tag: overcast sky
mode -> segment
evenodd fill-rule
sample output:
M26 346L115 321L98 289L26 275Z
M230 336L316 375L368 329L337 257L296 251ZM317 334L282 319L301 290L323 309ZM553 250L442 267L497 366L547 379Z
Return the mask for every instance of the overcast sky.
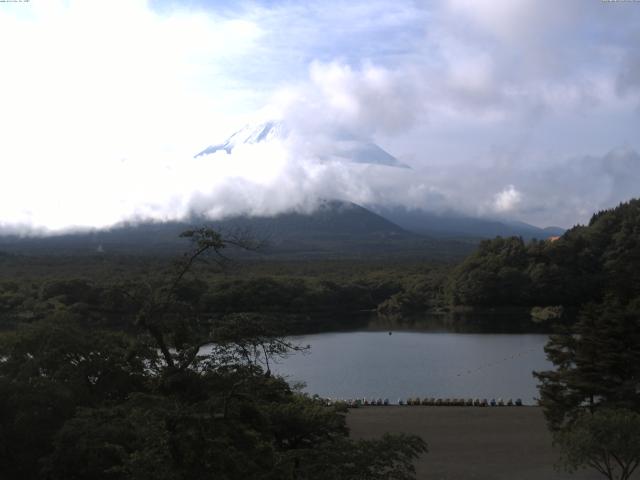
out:
M592 212L640 194L640 2L588 0L290 1L32 0L24 3L0 2L0 227L57 229L109 225L126 218L177 218L195 209L217 216L242 212L273 213L291 208L310 208L317 198L342 198L365 204L395 204L434 210L454 210L474 215L519 219L539 225L567 226L587 221ZM283 142L193 159L193 155L250 122L277 118L300 130L307 145L327 141L327 132L340 132L378 144L412 169L351 164L314 156Z

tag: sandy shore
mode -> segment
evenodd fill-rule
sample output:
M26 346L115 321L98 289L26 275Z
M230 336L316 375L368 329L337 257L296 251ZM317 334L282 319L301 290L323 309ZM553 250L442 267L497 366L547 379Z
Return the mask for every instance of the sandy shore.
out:
M480 480L558 480L562 479L587 480L605 478L595 472L585 471L571 475L554 469L558 454L552 449L550 435L546 427L541 409L537 407L490 407L486 408L470 407L389 406L385 407L365 407L351 410L346 419L354 438L370 438L379 436L386 432L395 433L403 432L420 435L427 443L429 452L416 463L418 479L443 480L475 479ZM637 471L633 478L640 478Z

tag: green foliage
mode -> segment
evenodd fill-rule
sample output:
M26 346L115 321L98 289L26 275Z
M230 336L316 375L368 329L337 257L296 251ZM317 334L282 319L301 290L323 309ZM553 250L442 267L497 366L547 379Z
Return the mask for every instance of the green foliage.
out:
M498 305L519 305L528 304L529 279L525 272L527 265L527 254L525 245L522 239L514 237L505 239L499 237L494 240L488 240L481 242L477 251L469 257L453 271L449 288L452 302L456 304L485 306Z
M97 301L99 293L87 280L79 279L71 279L67 280L52 280L45 283L42 287L40 296L41 300L48 300L59 296L61 303L68 305L81 302L86 303L91 303Z
M531 317L534 322L542 323L559 320L562 316L565 309L561 306L549 306L545 307L533 307L531 311Z
M102 283L83 278L48 278L43 282L21 281L1 283L5 331L0 331L0 478L32 480L244 479L361 478L413 479L412 461L427 449L419 437L390 435L379 440L357 441L348 438L344 407L328 405L293 391L283 379L271 376L269 361L298 347L285 341L280 323L266 320L258 311L279 293L278 302L287 302L295 296L278 288L283 280L249 279L255 283L251 298L245 297L225 314L204 308L222 281L214 274L203 275L196 262L212 251L215 264L225 260L217 255L228 242L209 228L186 233L195 248L165 273L152 268L123 282L110 281ZM373 288L310 280L309 295L328 295L331 301L352 301L356 306L376 301L371 291L389 291L376 280ZM291 289L304 297L306 287L290 281ZM228 299L213 306L229 305ZM240 239L229 240L240 245Z
M628 480L640 463L640 413L622 409L601 409L592 414L587 412L582 413L570 427L554 434L554 442L560 449L562 453L561 463L568 471L573 472L583 467L590 467L596 470L611 480Z
M329 460L342 462L345 466L364 465L371 471L384 470L410 472L410 462L423 450L406 445L423 445L413 436L402 440L393 438L363 443L348 439L343 410L293 392L282 379L266 376L251 354L253 345L269 340L245 324L242 331L234 332L231 323L221 335L227 342L185 369L171 368L159 359L157 348L141 348L137 345L146 335L131 336L83 329L69 320L39 322L19 331L3 334L0 352L5 360L0 365L0 477L5 478L38 479L189 479L194 478L261 479L306 478L295 473L309 463L317 468ZM373 465L369 465L370 450L379 445L378 449L390 450ZM413 478L406 473L401 476L365 478ZM278 347L267 347L268 355L278 351Z
M640 263L640 198L620 205L614 209L597 213L586 227L578 226L568 231L557 241L533 241L525 245L521 238L498 238L482 242L477 250L451 272L446 293L450 302L457 305L492 306L504 305L533 306L560 305L577 307L587 302L602 299L608 294L614 294L626 301L640 295L640 271L637 267Z
M639 302L625 304L613 297L608 297L604 303L588 305L584 308L577 323L551 336L545 350L549 359L555 366L556 370L534 373L540 381L540 402L551 428L557 430L572 422L585 408L608 407L625 408L640 412L640 317Z
M364 440L357 442L350 442L344 439L340 440L337 444L319 444L316 449L297 453L298 465L295 477L288 477L302 480L406 480L415 478L415 469L412 463L413 459L427 451L427 446L422 440L416 437L405 435L399 435L395 436L387 434L380 440Z
M563 464L570 470L589 465L610 479L628 479L640 460L640 279L638 266L640 262L640 200L633 200L614 209L595 214L587 227L577 227L569 231L558 241L549 245L533 245L530 270L537 291L537 300L544 297L545 289L549 290L548 280L555 277L556 288L566 296L565 304L582 305L577 324L560 328L550 339L545 349L556 370L533 373L540 382L540 401L555 441L563 452ZM538 308L534 313L540 317L556 312Z
M209 262L195 262L170 292L174 312L180 309L205 317L212 318L227 314L253 312L287 321L291 332L304 333L331 328L351 328L365 322L364 315L374 312L380 306L383 313L421 313L443 306L443 285L449 266L424 263L329 262L325 261L231 263L228 259L213 255L208 257ZM183 259L168 269L161 258L142 263L140 259L125 257L105 257L100 265L94 264L92 258L78 257L45 257L13 259L0 266L0 329L13 327L18 323L43 319L55 311L74 312L97 327L129 330L140 309L140 301L154 294L158 304L169 292L171 283L184 267ZM224 268L211 268L211 260L221 262Z
M146 391L155 360L155 350L120 333L85 329L75 320L64 315L56 315L52 318L0 335L0 431L4 432L0 437L0 476L4 475L8 478L37 478L38 462L49 451L53 435L75 414L76 407L123 401L132 390Z

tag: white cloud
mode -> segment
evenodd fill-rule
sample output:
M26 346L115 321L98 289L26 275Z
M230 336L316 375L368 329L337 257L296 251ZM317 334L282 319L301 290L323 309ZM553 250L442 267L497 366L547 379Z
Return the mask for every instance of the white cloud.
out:
M176 13L170 16L157 15L142 1L72 1L68 2L34 2L9 11L0 8L0 63L4 66L0 79L0 115L2 178L0 222L6 223L29 223L57 228L72 225L105 225L137 212L163 210L162 203L172 196L171 179L164 176L168 156L175 157L192 151L194 145L209 137L212 127L227 128L234 121L225 102L220 100L225 93L232 95L216 78L224 61L240 57L251 50L260 36L259 27L245 20L219 18L201 13Z
M94 149L120 156L131 151L147 151L157 145L165 147L188 143L198 134L193 128L215 122L215 111L223 106L210 95L215 86L206 85L207 81L215 82L222 61L244 55L260 37L259 28L247 21L217 18L201 14L175 14L169 17L160 16L151 11L145 1L111 1L76 1L52 4L45 8L38 4L27 18L10 16L0 11L0 60L3 66L0 95L3 113L0 117L2 131L22 145L41 154L62 153L71 149L75 155Z
M106 225L130 216L176 218L195 208L218 214L235 212L272 213L288 208L309 208L318 197L340 197L363 203L399 203L415 207L460 209L473 214L516 214L534 222L566 224L585 219L586 212L639 193L612 164L634 172L634 161L604 161L602 154L624 144L632 151L640 150L636 129L640 97L636 26L640 11L635 5L610 2L509 0L375 1L362 2L240 3L228 8L189 10L176 3L171 9L153 10L147 1L52 0L0 7L0 133L0 224L24 224L62 228L74 225ZM265 116L280 116L296 126L297 135L286 144L244 149L205 160L190 158L200 149L240 127L249 113L270 100ZM372 139L414 169L406 171L320 160L336 132Z
M536 35L540 39L544 39L544 35L539 34L558 27L569 20L571 13L575 16L579 16L581 9L578 3L571 0L546 4L542 3L538 0L446 0L446 5L450 14L467 20L467 25L472 25L485 33L495 37L501 41L521 43L532 41Z
M337 130L369 136L379 133L393 134L411 127L415 122L416 118L423 113L424 105L420 105L421 91L420 81L410 69L406 68L395 71L366 61L358 68L338 61L326 63L315 61L310 64L307 81L281 89L272 98L272 107L300 130L314 131L319 128Z
M509 186L494 196L493 206L495 210L500 213L510 212L514 210L521 203L522 199L522 195L513 185L509 185Z

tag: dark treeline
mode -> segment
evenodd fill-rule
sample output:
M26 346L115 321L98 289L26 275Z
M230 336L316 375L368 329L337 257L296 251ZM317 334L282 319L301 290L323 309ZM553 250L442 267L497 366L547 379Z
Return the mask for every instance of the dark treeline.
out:
M611 294L627 302L640 294L640 200L633 200L614 209L600 212L594 215L587 226L576 226L555 241L532 241L526 245L521 238L498 238L481 242L477 250L452 271L447 286L447 297L451 304L481 306L509 305L516 306L538 306L561 305L567 307L577 307L588 302L599 301Z
M332 328L347 328L359 325L374 312L420 312L440 307L444 299L442 292L449 266L422 262L393 264L359 262L353 261L245 262L227 263L223 269L215 265L199 265L188 278L184 278L175 294L182 301L187 302L202 315L219 316L235 313L259 313L289 324L293 334ZM171 277L164 259L141 260L132 257L72 258L27 258L16 256L5 256L0 261L4 268L0 283L0 328L8 328L20 322L34 321L60 309L84 313L90 321L125 329L136 309L121 291L122 283L162 283Z

